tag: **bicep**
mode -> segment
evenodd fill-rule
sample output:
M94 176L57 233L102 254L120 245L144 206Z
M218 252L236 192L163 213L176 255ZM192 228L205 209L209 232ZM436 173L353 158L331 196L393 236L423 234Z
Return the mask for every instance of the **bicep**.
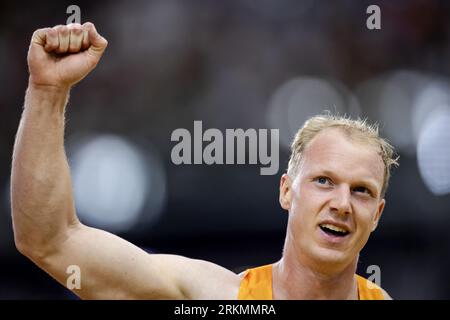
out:
M80 225L69 230L56 246L55 250L42 261L36 263L63 285L66 286L68 280L72 281L74 276L79 276L79 288L75 287L71 290L83 299L184 299L176 273L177 265L182 264L184 259L190 260L182 257L168 255L150 254L123 239L105 231ZM75 270L80 270L79 275L72 275L67 273L69 266L76 266Z

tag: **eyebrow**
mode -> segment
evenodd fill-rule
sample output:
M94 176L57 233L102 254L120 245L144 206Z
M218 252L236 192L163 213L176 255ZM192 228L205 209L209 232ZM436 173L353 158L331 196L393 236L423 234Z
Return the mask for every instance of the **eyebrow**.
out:
M378 196L378 195L381 191L377 186L377 184L373 182L373 179L363 179L365 178L358 180L355 184L360 185L372 190L372 191L376 193L374 196ZM334 172L327 169L317 169L319 170L314 170L312 171L312 175L317 176L323 175L328 176L335 178L337 177L335 173Z

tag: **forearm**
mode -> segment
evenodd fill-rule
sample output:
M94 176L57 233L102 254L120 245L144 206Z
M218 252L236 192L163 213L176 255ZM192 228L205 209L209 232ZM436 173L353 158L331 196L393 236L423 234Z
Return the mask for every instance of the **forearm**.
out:
M23 249L30 249L38 251L44 251L49 249L56 238L62 235L70 225L77 223L73 200L70 173L64 149L64 112L69 92L69 88L45 87L38 87L30 85L26 93L24 109L15 142L12 165L11 190L12 214L16 244Z

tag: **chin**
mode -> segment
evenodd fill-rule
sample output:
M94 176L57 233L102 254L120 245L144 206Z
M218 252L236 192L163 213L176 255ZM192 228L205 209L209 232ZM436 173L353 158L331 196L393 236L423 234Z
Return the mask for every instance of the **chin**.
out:
M354 259L355 257L351 255L348 251L332 248L317 247L312 250L311 255L311 259L320 271L324 273L332 273L339 272L346 268Z

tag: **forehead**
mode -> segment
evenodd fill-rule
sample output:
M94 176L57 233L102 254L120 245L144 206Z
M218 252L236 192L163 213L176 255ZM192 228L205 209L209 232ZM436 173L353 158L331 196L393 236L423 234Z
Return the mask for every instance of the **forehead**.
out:
M306 174L318 171L329 171L343 177L347 177L351 179L360 179L371 180L381 188L384 180L384 165L381 157L378 153L376 147L372 145L347 136L341 129L331 128L318 133L309 143L306 147L303 153L301 170Z

